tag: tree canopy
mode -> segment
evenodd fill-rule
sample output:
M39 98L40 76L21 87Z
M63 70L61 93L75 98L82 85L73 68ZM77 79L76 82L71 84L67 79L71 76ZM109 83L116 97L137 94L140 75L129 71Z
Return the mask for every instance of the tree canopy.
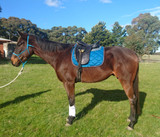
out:
M81 41L83 39L87 32L84 28L81 27L79 28L75 26L71 27L72 26L67 27L67 28L59 26L60 27L52 27L52 29L50 30L44 30L44 33L45 31L48 35L49 40L60 42L65 43L76 43L74 42Z
M113 26L111 38L114 45L117 46L121 46L122 48L123 45L124 39L126 35L126 30L121 26L120 26L118 22L115 22Z
M160 46L160 20L155 16L150 15L149 13L144 13L146 14L141 14L137 17L132 20L131 25L126 25L128 26L123 27L117 22L115 22L112 29L108 30L106 27L106 23L102 21L98 22L99 23L94 26L93 26L90 32L86 32L85 28L74 26L63 27L61 26L54 26L50 29L44 29L38 28L36 24L33 24L30 20L15 18L17 17L1 18L0 21L0 37L8 38L12 40L16 41L18 37L17 31L19 31L34 34L42 38L54 41L65 43L75 43L78 41L83 41L89 44L92 44L98 41L100 41L101 46L120 46L129 48L134 51L139 55L141 56L144 54L151 54L155 52ZM1 6L0 8L0 13L1 11Z
M128 32L128 37L126 37L125 44L127 47L132 49L133 45L132 46L132 42L128 43L128 41L133 41L134 41L135 45L137 47L133 48L136 49L140 50L139 53L140 54L141 52L141 55L146 54L150 54L155 53L158 48L160 45L159 41L160 37L160 21L157 16L152 16L148 13L144 13L146 14L141 14L137 17L132 20L132 25L130 25L126 26L127 34ZM136 37L137 41L137 43L136 44L134 40Z
M91 32L87 33L84 39L84 42L91 44L96 43L94 42L100 41L100 43L102 46L106 46L110 44L110 39L111 33L107 30L105 25L107 24L104 22L99 22L98 24L93 27L92 28Z
M126 33L125 29L121 26L120 26L118 22L116 22L114 23L112 31L107 30L106 27L106 23L104 22L100 22L92 28L91 32L87 33L84 39L84 42L92 44L100 40L100 44L103 46L122 46L124 41L124 39L126 35Z
M4 18L1 18L1 30L0 35L10 39L13 40L17 40L18 36L17 31L21 31L23 32L35 34L41 37L42 38L47 38L47 34L41 31L42 30L38 28L37 25L33 24L32 23L30 20L15 18L17 17L9 17L8 19Z
M16 41L18 37L17 31L19 31L34 34L42 38L52 40L52 41L56 41L64 43L74 43L79 40L82 40L87 32L86 31L85 29L81 27L79 28L75 26L71 27L72 26L67 27L67 28L59 26L60 27L53 27L50 29L45 30L45 29L38 28L36 24L33 24L30 20L15 18L17 17L9 17L8 19L4 18L1 18L0 21L1 21L0 28L0 36L3 37L8 38L12 40Z

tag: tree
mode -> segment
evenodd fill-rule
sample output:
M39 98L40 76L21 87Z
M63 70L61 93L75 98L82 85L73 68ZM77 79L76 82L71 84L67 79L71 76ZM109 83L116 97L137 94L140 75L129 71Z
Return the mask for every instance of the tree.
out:
M2 26L2 22L0 17L0 37L2 37L6 38L7 37L6 28L5 30ZM2 9L0 5L0 12L2 12Z
M140 33L136 34L138 33L133 33L133 34L128 36L127 38L126 36L124 43L125 47L126 47L136 52L140 58L141 58L141 57L144 53L144 49L143 44L144 46L144 41L142 41L142 35Z
M86 34L87 33L85 29L80 27L79 29L77 26L70 27L72 26L67 27L67 28L59 26L60 27L53 27L51 28L53 29L44 31L48 34L49 40L60 42L65 43L76 43L77 41L81 41L84 37Z
M6 38L10 38L12 40L16 41L18 37L17 31L25 32L27 33L31 33L37 35L42 38L46 38L47 40L47 34L41 31L41 29L37 28L38 27L34 24L31 24L33 23L29 20L16 18L17 17L9 17L8 19L4 18L0 19L1 20L1 24L0 31L1 32L0 35Z
M141 14L137 17L132 20L132 25L127 26L126 28L128 35L130 38L134 38L136 36L134 35L139 36L138 42L139 41L141 40L140 44L136 44L136 45L141 47L139 48L138 47L135 49L140 49L142 50L141 45L143 42L143 53L142 51L140 52L138 53L146 54L150 54L155 53L155 52L158 48L160 45L159 41L160 35L160 21L157 16L152 16L148 13L144 13L146 14ZM127 44L129 43L125 43L125 45ZM128 39L127 37L126 41Z
M110 39L111 33L107 30L105 24L107 23L103 22L99 22L98 24L93 27L92 28L91 32L87 33L84 39L84 42L91 44L96 43L94 42L100 41L100 44L103 46L109 46L111 44L111 40Z
M120 26L118 22L115 22L113 26L111 37L112 41L115 46L123 46L124 39L126 35L126 31L127 30L123 29L124 28Z
M143 39L145 34L144 34L142 30L137 32L135 32L135 31L132 27L131 25L128 25L125 27L128 35L129 36L125 37L124 44L124 46L136 52L140 59L141 59L142 55L145 53L144 48L145 41Z
M36 24L33 24L30 20L15 18L17 17L9 17L8 19L4 18L0 19L1 23L0 28L0 36L2 37L9 38L16 41L18 37L17 31L19 31L34 34L40 37L41 38L48 39L54 41L56 41L64 43L76 43L79 39L79 41L83 39L86 33L87 33L85 29L80 27L81 28L79 28L75 26L72 27L70 26L66 28L61 27L52 27L52 29L48 29L46 30L38 28Z

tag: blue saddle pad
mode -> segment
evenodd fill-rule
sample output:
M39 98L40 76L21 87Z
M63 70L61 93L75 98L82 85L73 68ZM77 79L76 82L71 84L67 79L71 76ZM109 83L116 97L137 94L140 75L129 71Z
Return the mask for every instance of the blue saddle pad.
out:
M85 64L81 66L83 67L94 67L101 66L103 64L104 58L104 47L100 47L96 49L93 49L90 54L90 59L88 63L89 64ZM73 47L72 54L72 63L76 66L78 66L78 62L76 61L75 54L75 47Z

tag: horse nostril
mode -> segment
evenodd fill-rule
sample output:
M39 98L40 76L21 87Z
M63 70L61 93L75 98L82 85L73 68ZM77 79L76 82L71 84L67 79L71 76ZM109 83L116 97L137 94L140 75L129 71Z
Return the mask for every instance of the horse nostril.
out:
M11 63L14 67L16 65L14 64L13 64L12 60Z

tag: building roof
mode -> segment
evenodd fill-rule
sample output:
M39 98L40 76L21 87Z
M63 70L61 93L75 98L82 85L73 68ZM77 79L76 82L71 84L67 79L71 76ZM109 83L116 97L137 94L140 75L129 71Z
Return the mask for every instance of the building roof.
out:
M0 37L0 42L10 42L12 40L1 38Z

